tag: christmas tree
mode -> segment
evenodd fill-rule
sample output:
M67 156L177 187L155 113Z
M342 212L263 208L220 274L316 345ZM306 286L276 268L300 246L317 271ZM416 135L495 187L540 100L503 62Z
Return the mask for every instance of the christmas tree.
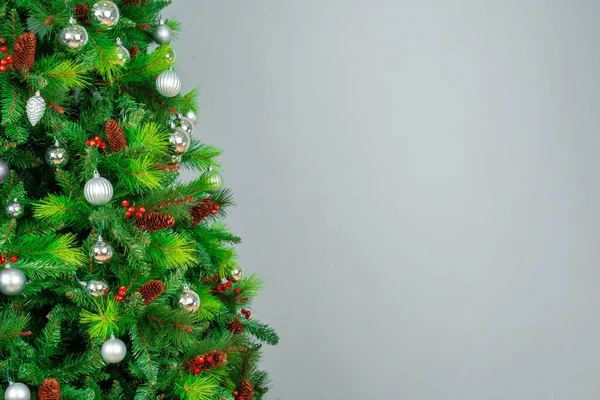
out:
M229 230L222 220L232 203L232 192L223 186L218 159L221 151L196 139L196 89L183 95L171 43L181 26L174 20L161 20L161 11L170 4L170 0L77 1L63 0L0 0L0 196L6 211L0 214L0 378L5 400L98 399L224 399L247 400L263 398L269 384L267 374L258 369L263 344L276 344L279 338L271 328L251 317L251 301L263 284L255 274L244 273L233 246L241 240ZM199 178L187 183L178 180L180 169L198 171Z

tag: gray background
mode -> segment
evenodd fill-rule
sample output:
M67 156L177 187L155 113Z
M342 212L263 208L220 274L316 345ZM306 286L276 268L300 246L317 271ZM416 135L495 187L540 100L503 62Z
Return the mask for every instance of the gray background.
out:
M238 205L228 221L246 240L239 248L245 268L262 274L267 286L255 304L254 315L276 327L283 338L280 347L268 349L264 367L271 371L275 386L268 399L300 400L331 399L597 400L600 396L600 292L599 288L600 186L600 57L598 52L600 4L597 0L412 1L390 0L178 0L168 11L182 20L184 31L176 45L186 87L201 86L199 137L226 150L223 160L227 184L236 189Z

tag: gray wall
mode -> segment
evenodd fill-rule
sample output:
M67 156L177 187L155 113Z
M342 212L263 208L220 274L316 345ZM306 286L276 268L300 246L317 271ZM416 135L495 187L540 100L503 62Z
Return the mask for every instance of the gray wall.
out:
M600 55L600 3L596 0L453 0L425 1L383 0L179 0L169 11L182 20L185 30L176 46L187 86L201 86L200 138L227 149L223 159L227 183L236 189L238 205L228 221L246 240L239 248L245 268L263 275L267 286L255 304L255 315L279 329L283 343L268 351L264 367L271 371L276 386L268 398L291 400L340 399L472 400L599 399L600 350L600 211Z

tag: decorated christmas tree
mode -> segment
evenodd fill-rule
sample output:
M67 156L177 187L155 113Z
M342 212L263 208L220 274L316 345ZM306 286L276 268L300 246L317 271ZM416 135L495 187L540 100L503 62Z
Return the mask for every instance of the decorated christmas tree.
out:
M262 344L276 344L279 338L272 329L252 317L251 302L262 286L256 274L244 273L233 246L241 240L229 230L222 220L232 202L231 191L223 186L218 160L220 150L202 142L194 131L197 116L196 90L183 94L171 40L180 28L175 20L161 20L161 12L171 1L163 0L79 1L62 0L0 0L0 198L5 209L0 218L0 367L3 398L7 400L110 399L225 399L248 400L263 398L269 384L267 374L258 369ZM181 170L198 171L199 178L185 183L177 178Z

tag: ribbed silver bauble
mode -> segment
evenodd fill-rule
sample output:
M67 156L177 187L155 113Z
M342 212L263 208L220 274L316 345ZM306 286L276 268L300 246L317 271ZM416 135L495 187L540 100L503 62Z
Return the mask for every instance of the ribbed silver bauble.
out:
M11 382L6 390L4 394L4 400L31 400L31 394L29 388L25 385L21 383L13 383Z
M13 267L7 263L2 271L0 271L0 292L8 296L14 296L18 295L23 292L25 288L27 280L25 275L19 268Z
M107 204L112 199L113 193L113 187L111 183L106 179L101 177L100 176L98 171L94 171L94 177L87 182L84 188L84 195L87 201L91 204L97 206L102 206Z
M166 97L173 97L177 96L180 92L182 87L182 82L178 74L171 68L168 70L163 72L157 77L156 84L157 89L160 94Z
M177 303L184 309L190 312L196 312L200 308L201 302L200 298L197 293L193 291L186 285L184 288L184 292Z
M223 179L220 174L215 171L210 166L209 169L201 175L200 180L206 187L208 191L214 192L222 188L223 184Z
M22 217L24 213L25 209L23 204L18 201L19 200L15 198L12 202L8 203L5 210L8 217L12 219L18 219Z
M162 44L166 44L171 42L173 35L173 33L171 29L168 25L166 25L164 20L161 20L158 25L155 32L155 40L158 42Z
M102 347L101 352L103 359L108 363L113 364L118 363L124 359L127 353L127 349L125 343L119 339L116 339L113 334L110 339L105 342Z
M63 167L68 163L69 157L67 150L59 144L58 139L54 145L49 148L46 152L45 159L48 165L55 167Z
M89 282L79 282L84 288L85 290L95 297L109 294L109 288L107 283L103 281L91 281Z
M59 36L59 41L69 50L74 51L82 49L88 42L89 38L88 34L86 30L83 26L77 24L77 20L71 17L70 21L70 25L62 29Z
M91 250L92 256L96 262L100 264L104 264L110 262L113 256L113 249L111 245L103 240L102 236L98 236L98 237Z
M194 111L190 110L185 115L194 125L197 124L198 120L196 113Z
M129 50L122 45L122 43L121 39L117 39L115 52L118 61L117 62L118 65L123 66L130 61L131 57Z
M176 128L172 133L170 137L170 143L172 144L175 151L180 154L185 153L189 149L190 143L190 138L186 131L180 128Z
M231 280L235 282L240 282L242 279L244 275L244 271L242 267L238 266L233 270L232 271L231 276Z
M4 183L8 177L10 173L10 169L8 165L5 160L1 159L0 160L0 185Z
M42 118L44 114L46 107L46 103L44 99L40 96L40 92L37 90L36 94L28 99L26 107L26 111L28 119L32 126L35 126Z
M109 30L113 28L119 21L120 17L120 12L116 4L110 1L102 1L96 3L90 8L89 15L89 19L93 26L101 30Z

